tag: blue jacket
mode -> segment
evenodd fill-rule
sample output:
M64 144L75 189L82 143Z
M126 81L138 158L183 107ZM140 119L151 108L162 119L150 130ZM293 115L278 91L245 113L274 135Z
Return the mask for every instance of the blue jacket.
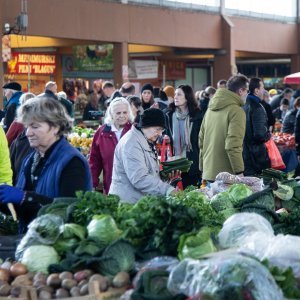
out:
M86 170L85 177L86 175L86 190L92 190L92 181L89 166L87 161L78 150L71 146L65 138L62 138L58 143L51 153L45 165L37 184L35 192L44 196L51 198L60 197L59 193L60 181L61 174L67 164L69 163L72 158L77 157L81 159L85 166ZM16 187L20 188L24 190L26 181L25 176L25 170L32 157L35 153L31 153L30 155L26 157L22 165L20 174L17 182Z

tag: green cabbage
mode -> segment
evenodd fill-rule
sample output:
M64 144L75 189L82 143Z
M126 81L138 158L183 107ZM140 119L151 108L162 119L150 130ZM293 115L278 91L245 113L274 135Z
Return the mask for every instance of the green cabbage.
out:
M94 266L99 268L98 272L105 276L114 276L118 273L123 271L128 272L132 270L134 266L135 262L135 252L133 246L127 241L123 239L119 239L107 247L104 251L99 261L96 259L95 263L92 263Z
M217 250L215 246L211 237L216 230L208 227L203 227L197 234L193 233L185 234L181 235L178 248L178 256L180 260L187 258L199 259L202 256L209 253L216 252Z
M232 202L234 206L238 205L242 199L243 199L253 194L252 190L246 185L244 184L233 184L227 191L231 198L232 198Z
M27 248L24 253L21 262L26 265L29 271L32 272L37 272L48 273L48 266L52 264L57 264L59 261L59 257L56 251L53 247L49 246L41 245L35 245Z
M292 187L285 185L279 184L278 182L278 189L273 191L274 195L278 197L278 198L282 200L286 201L291 200L294 194L294 189Z
M218 212L229 208L233 208L232 199L228 192L224 191L212 197L210 203L214 210Z
M72 251L77 247L78 243L78 239L74 238L66 239L59 238L53 246L55 250L56 250L59 255L62 255Z
M122 232L123 231L119 230L113 218L109 215L97 215L95 216L94 216L92 222L91 220L87 227L88 233L88 237L98 241L103 245L107 246L108 245L119 238L121 236Z
M80 240L84 240L86 235L86 229L82 226L77 224L71 223L67 223L69 224L65 224L63 228L63 233L62 235L64 239L77 238Z

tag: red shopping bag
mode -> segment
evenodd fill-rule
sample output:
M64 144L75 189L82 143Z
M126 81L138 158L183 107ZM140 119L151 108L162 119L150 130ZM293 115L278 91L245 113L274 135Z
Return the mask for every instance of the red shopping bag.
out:
M171 145L166 143L166 139L164 137L163 140L161 148L161 157L160 162L164 162L166 161L168 157L172 157L172 152ZM183 185L181 179L177 182L176 187L181 190L183 190ZM160 164L160 170L162 170L162 164ZM172 182L174 180L176 180L176 178L172 178Z
M265 143L268 153L271 163L271 168L281 170L286 168L285 164L279 151L275 143L272 138L267 142Z

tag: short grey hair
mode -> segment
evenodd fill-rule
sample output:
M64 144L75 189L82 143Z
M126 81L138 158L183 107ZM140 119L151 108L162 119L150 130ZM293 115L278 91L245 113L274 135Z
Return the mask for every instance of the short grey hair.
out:
M108 125L112 125L113 124L112 113L113 113L116 106L121 104L125 104L127 106L128 116L128 121L132 123L134 122L134 116L131 109L129 101L126 98L122 97L118 97L114 99L110 102L110 103L105 115L104 122L104 123Z
M36 95L30 92L26 92L28 93L24 93L20 96L19 101L21 105L23 104L28 100L32 98L36 97Z
M45 122L51 127L59 127L58 135L61 136L71 131L73 123L73 119L69 117L65 109L61 103L57 100L47 97L35 97L28 100L18 108L17 113L17 121L23 124L25 127L33 122Z

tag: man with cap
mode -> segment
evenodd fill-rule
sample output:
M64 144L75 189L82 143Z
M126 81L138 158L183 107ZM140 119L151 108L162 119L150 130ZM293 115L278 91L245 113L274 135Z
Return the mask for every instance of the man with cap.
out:
M109 194L114 194L119 196L122 202L135 203L144 195L167 195L171 193L175 193L176 189L167 182L162 181L159 174L159 165L158 156L155 147L155 142L162 134L166 126L164 113L160 109L150 108L144 111L140 118L138 125L132 127L121 139L117 145L114 156L112 182L110 187Z
M3 124L4 124L3 128L6 133L14 120L16 115L16 110L19 105L20 105L20 101L19 100L22 94L22 89L21 85L17 82L9 82L2 87L4 91L4 96L7 100L7 103L5 104L4 111L4 120Z

